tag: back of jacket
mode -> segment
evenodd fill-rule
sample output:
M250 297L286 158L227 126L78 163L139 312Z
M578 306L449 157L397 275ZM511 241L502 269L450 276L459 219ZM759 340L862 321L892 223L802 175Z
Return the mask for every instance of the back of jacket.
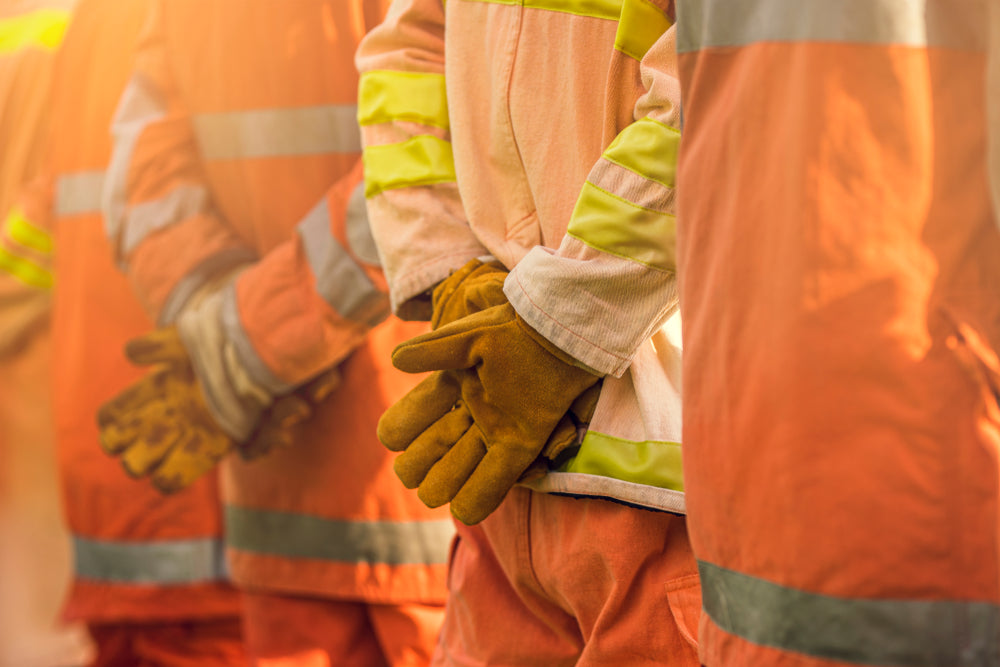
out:
M412 386L415 379L390 367L389 351L424 327L386 318L384 284L356 186L360 179L354 53L363 34L381 18L383 3L371 0L309 0L293 3L175 0L158 3L114 122L115 152L104 203L118 261L126 268L149 311L163 324L171 322L185 298L209 276L234 263L253 262L228 294L223 316L243 362L258 383L279 395L336 363L344 381L300 433L294 446L250 464L233 459L224 466L227 531L232 575L242 584L323 595L388 601L443 599L446 551L452 528L446 511L429 511L395 480L389 455L374 437L377 420L384 408Z
M115 105L128 76L134 42L147 14L147 1L80 0L57 64L53 93L53 114L46 168L50 186L25 198L25 218L41 227L51 226L55 250L52 354L57 448L67 517L74 541L75 583L66 604L66 615L89 622L140 621L238 614L237 593L225 582L220 536L222 520L216 478L207 478L182 493L167 497L125 475L118 461L105 455L100 449L95 415L99 406L142 374L123 357L124 342L151 329L151 325L113 261L99 208L101 185L111 149L108 129Z

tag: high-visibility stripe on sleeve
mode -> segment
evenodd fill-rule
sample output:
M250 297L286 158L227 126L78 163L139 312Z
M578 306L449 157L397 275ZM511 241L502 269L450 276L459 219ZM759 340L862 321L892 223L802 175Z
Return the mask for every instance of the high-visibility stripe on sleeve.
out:
M147 542L130 542L92 539L73 536L75 577L85 580L125 584L179 585L226 580L224 545L218 539L162 540Z
M29 221L20 210L15 208L8 217L5 226L5 233L8 238L26 248L42 254L51 254L53 249L53 243L51 235L46 231L36 226Z
M166 117L167 111L163 98L143 76L134 76L126 86L112 122L112 132L114 139L114 146L102 193L102 207L108 237L116 247L119 263L124 259L123 249L117 246L121 240L126 223L128 182L129 172L139 138L147 127Z
M637 60L641 60L653 45L672 25L672 21L663 11L646 0L624 0L615 42L615 49Z
M381 192L389 190L456 181L456 174L452 149L450 142L428 135L420 135L404 142L366 147L363 154L366 184L365 195L371 197Z
M230 548L260 554L357 564L416 565L438 565L447 563L450 541L454 533L452 520L416 521L359 521L330 519L284 512L263 510L226 505L225 512L227 543Z
M370 326L374 326L384 320L389 312L388 296L373 283L362 268L332 234L330 226L330 214L326 198L300 222L298 229L307 259L316 279L317 290L324 300L343 317ZM367 208L355 208L346 220L348 227L368 229ZM374 245L374 241L365 241L366 246ZM360 232L356 229L351 234L357 237Z
M27 285L41 289L51 289L54 282L52 272L22 257L15 255L4 248L0 246L0 271L9 274Z
M32 48L50 50L57 48L61 43L70 19L70 13L64 10L52 9L41 9L6 19L0 19L0 55L14 52L21 49Z
M1000 664L1000 607L991 602L962 600L926 600L841 598L798 590L701 561L699 567L703 590L703 608L711 620L723 630L753 643L820 659L852 664L903 667L933 667L944 665L988 666Z
M0 238L0 272L5 273L30 286L40 289L50 289L53 284L53 275L47 267L39 263L52 254L53 244L51 234L31 223L18 208L13 208L4 221Z
M119 242L120 251L127 255L153 233L194 216L208 209L210 196L207 190L199 185L183 185L174 188L159 199L129 206L126 213L123 233Z
M445 79L443 74L390 71L371 71L363 74L360 79L359 92L358 122L361 126L402 121L414 122L444 129L449 129L449 121Z
M985 27L967 21L966 12L956 11L952 0L840 0L836 2L804 2L796 0L678 0L678 53L689 52L701 49L740 46L761 42L821 42L920 47L938 46L980 50L985 44Z
M634 203L602 189L588 182L584 186L573 213L567 234L594 248L662 270L671 271L675 266L674 254L676 229L675 216L663 212L638 206Z
M680 131L649 118L644 118L626 127L604 152L604 158L644 177L657 182L669 188L674 188L680 137Z
M103 170L95 170L64 174L57 179L54 209L55 214L60 217L99 213L101 206L101 193L103 189L105 174Z
M360 131L357 122L357 107L353 105L320 105L318 106L270 109L257 109L199 114L192 116L191 120L201 156L206 160L218 160L312 155L331 153L356 153L361 151Z
M234 345L239 361L254 382L265 389L274 397L291 392L295 387L277 377L260 357L252 343L240 317L235 284L231 284L224 290L221 311L221 319L228 340Z

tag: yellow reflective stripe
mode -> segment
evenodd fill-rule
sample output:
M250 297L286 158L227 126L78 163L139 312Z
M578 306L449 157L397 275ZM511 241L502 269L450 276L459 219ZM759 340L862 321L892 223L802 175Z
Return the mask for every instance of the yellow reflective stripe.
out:
M618 20L621 14L622 0L464 0L468 2L484 2L492 4L515 6L521 6L525 8L573 14L588 17L609 20Z
M358 121L361 126L399 121L410 121L445 129L449 129L449 122L445 78L443 74L388 71L372 71L361 75L359 90Z
M450 182L454 182L456 178L454 159L450 142L428 135L420 135L404 142L384 145L365 147L363 155L366 185L365 196L369 198L383 191L388 190Z
M51 254L53 247L52 235L28 221L20 210L14 208L9 215L5 225L7 237L23 246L39 253Z
M585 473L654 487L680 491L684 490L682 470L682 448L680 443L663 441L650 441L636 442L589 430L585 435L579 452L560 468L560 472Z
M3 248L0 248L0 272L5 272L24 283L30 286L42 289L51 289L53 282L53 276L50 271L26 259L13 254Z
M615 42L615 49L637 60L641 60L652 46L672 25L670 18L659 8L651 4L646 0L624 0Z
M55 49L61 42L70 18L70 12L63 10L41 9L36 11L6 19L0 21L0 54L8 53L24 48Z
M672 271L675 267L675 216L641 207L588 182L584 185L570 221L568 234L595 249L638 262L660 270Z
M622 131L605 151L603 158L669 188L674 188L681 133L674 128L649 118L645 118L630 125Z

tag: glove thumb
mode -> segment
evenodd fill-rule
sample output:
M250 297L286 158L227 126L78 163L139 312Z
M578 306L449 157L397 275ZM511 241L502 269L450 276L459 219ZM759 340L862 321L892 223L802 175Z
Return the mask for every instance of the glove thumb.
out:
M511 304L503 304L469 315L428 333L413 338L398 345L392 353L392 363L397 369L410 373L419 373L438 370L455 370L473 367L478 361L479 356L475 350L475 344L483 335L487 329L507 325L515 319L515 312Z

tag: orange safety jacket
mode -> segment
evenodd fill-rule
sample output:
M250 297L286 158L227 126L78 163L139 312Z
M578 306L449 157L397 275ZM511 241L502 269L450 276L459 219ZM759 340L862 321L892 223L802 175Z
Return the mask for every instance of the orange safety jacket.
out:
M52 93L53 114L45 167L46 178L35 185L9 214L6 229L16 229L37 248L54 249L53 273L58 279L53 294L52 360L56 445L67 520L73 537L74 581L65 605L65 616L90 623L133 622L238 615L238 594L226 581L221 540L222 516L216 478L207 478L180 494L166 496L124 475L119 462L101 452L95 415L99 406L143 374L123 357L123 343L153 327L113 262L99 210L101 185L111 148L107 127L130 70L131 51L149 3L134 1L124 4L111 0L79 0L57 62Z
M447 550L453 529L446 510L428 510L395 479L391 456L374 437L379 414L413 385L415 379L390 367L391 348L426 328L386 318L388 303L360 189L360 135L355 121L357 78L351 59L363 34L381 19L384 4L376 0L306 0L294 3L174 0L159 3L114 121L115 151L105 189L105 211L118 262L127 270L148 308L163 325L173 321L186 298L210 276L235 263L254 262L226 294L222 320L241 362L256 383L278 396L336 363L344 380L300 433L294 446L252 463L232 459L224 466L227 543L232 576L241 586L387 603L444 600Z
M831 3L790 0L678 0L678 29L684 122L679 168L678 253L684 323L684 443L689 528L704 587L701 659L705 665L804 665L983 666L1000 664L1000 578L998 574L998 451L1000 447L1000 235L992 217L986 169L985 2L847 0Z

